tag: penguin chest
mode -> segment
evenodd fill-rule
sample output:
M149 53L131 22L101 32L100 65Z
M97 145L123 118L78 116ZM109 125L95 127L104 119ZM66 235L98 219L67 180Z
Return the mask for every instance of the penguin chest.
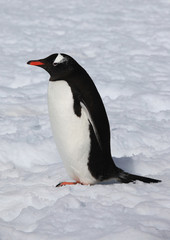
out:
M88 168L88 164L91 144L90 138L89 123L87 113L81 108L81 116L79 117L75 114L74 109L74 100L71 88L64 79L59 81L49 81L48 94L48 102L49 114L53 135L60 155L64 163L66 169L71 178L82 183L87 184L92 184L96 182L96 181L91 174Z

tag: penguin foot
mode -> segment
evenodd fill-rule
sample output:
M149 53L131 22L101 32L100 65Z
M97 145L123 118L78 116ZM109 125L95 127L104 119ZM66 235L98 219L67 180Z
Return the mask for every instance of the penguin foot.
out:
M56 187L60 187L68 185L72 185L81 184L80 182L62 182L58 184L57 183Z

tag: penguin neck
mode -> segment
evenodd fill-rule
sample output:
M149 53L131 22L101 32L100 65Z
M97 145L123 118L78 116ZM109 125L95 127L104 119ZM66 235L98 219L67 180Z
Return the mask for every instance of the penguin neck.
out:
M68 77L67 76L63 76L59 77L55 75L54 75L50 76L49 82L50 81L52 82L59 81L63 80L68 81Z
M50 76L49 81L52 82L59 81L61 79L56 79L58 78L54 76Z
M59 76L59 77L55 75L50 75L50 77L49 81L53 81L51 82L55 81L66 80L64 81L71 82L75 80L75 79L79 79L79 82L81 78L83 81L88 78L90 78L90 77L86 71L80 66L78 64L78 67L73 70L75 71L73 71L68 74L64 74L63 76Z

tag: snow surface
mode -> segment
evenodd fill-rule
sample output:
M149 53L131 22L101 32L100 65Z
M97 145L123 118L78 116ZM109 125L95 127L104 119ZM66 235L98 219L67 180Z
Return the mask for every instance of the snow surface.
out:
M102 240L121 240L125 239L136 240L170 240L170 234L170 64L170 0L116 0L112 1L86 0L55 1L51 0L20 0L6 1L0 0L0 64L1 68L0 77L0 240L40 240L54 239L71 240L97 239ZM41 69L26 65L27 60L44 58L53 53L63 52L72 56L84 67L94 80L97 87L104 101L110 122L112 141L112 154L117 165L129 172L162 179L162 183L149 185L139 182L135 184L99 184L92 186L85 186L79 185L55 188L56 184L64 180L70 180L64 168L56 149L49 122L47 107L47 96L48 74Z

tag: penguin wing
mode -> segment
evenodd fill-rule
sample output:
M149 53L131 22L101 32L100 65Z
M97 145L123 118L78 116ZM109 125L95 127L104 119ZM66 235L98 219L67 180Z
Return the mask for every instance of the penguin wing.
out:
M93 82L87 73L83 71L85 75L81 81L77 81L77 79L81 79L78 77L74 79L71 79L72 82L68 82L71 88L73 93L74 103L74 109L75 113L79 118L81 115L81 110L83 110L87 116L88 119L93 130L95 136L100 148L102 151L105 157L105 159L111 159L110 140L110 130L109 123L106 111L102 100L98 92L98 91Z
M96 138L100 148L105 156L109 159L111 158L110 143L110 129L108 120L106 112L101 98L96 89L95 88L93 94L89 91L90 92L87 91L85 95L81 96L81 98L79 98L79 101L82 108L85 112L92 127Z
M90 122L94 132L97 140L101 148L101 144L100 137L94 123L90 114L90 113L87 108L85 104L83 104L85 103L81 101L80 104L82 108L86 114L89 121Z

